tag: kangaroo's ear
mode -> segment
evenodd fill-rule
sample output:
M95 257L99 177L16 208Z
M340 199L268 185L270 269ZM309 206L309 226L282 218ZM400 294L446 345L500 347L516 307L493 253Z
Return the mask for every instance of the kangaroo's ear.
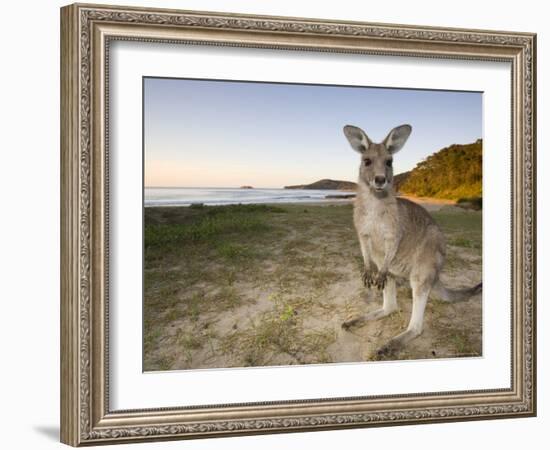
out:
M350 125L346 125L343 130L345 135L347 138L353 149L354 149L360 153L364 153L371 144L371 142L368 137L363 130L357 127Z
M385 139L383 143L386 147L389 153L393 154L399 151L403 147L411 133L412 129L411 125L402 125L392 129Z

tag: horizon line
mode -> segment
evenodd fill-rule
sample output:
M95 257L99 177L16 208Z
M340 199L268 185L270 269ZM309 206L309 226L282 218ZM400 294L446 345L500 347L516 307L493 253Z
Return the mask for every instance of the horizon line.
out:
M250 188L244 188L241 186L148 186L144 185L143 187L147 189L176 189L180 188L197 189L241 189L245 190ZM297 186L295 185L290 185L279 187L272 187L274 186L266 187L257 187L249 185L242 185L245 186L251 186L252 189L284 189L288 186ZM335 180L331 179L329 180L357 183L356 181L340 180ZM323 178L317 181L328 179L329 178ZM304 183L304 185L313 184L311 183Z
M209 189L240 189L244 186L248 186L249 185L231 186L150 186L143 184L143 189L173 189L182 188ZM477 143L479 141L483 141L483 137L478 137L477 139L471 142L459 144L455 143L445 146L435 151L422 160L417 163L413 168L394 174L396 176L409 172L413 171L420 162L425 160L429 157L432 156L441 151L449 148L456 145L469 145ZM324 177L310 183L302 183L305 185L314 183L318 181L325 180L330 180L348 182L357 183L357 181L343 180L338 180L328 177ZM285 189L286 186L278 187L256 187L252 186L253 189ZM290 186L296 186L291 184Z

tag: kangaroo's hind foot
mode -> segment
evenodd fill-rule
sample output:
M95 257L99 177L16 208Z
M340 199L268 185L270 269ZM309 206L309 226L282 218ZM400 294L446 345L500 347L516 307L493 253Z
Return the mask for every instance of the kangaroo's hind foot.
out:
M346 320L341 324L341 328L347 331L348 330L353 327L359 327L363 326L366 321L365 316L363 315L361 316L357 316Z
M394 311L388 312L383 309L385 308L380 308L367 314L354 317L347 320L342 323L341 327L346 330L347 330L353 327L360 327L364 325L368 321L376 320L390 314Z
M413 329L409 329L401 333L393 338L383 346L376 350L375 354L373 359L378 360L386 360L394 358L399 351L409 342L415 338L421 333Z
M396 284L393 277L386 277L386 284L383 291L383 307L375 310L366 314L351 318L343 322L341 326L345 331L353 327L359 327L364 325L368 321L376 320L389 315L398 309L396 295Z
M384 359L392 359L401 348L421 334L423 329L423 320L426 306L435 275L433 274L420 280L416 277L411 278L411 284L413 295L413 303L410 321L407 329L403 332L394 337L387 343L378 349L373 359L383 360Z

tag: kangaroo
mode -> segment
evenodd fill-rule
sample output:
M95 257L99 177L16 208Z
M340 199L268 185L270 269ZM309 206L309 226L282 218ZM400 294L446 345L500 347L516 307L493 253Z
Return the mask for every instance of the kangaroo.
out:
M383 306L367 314L346 321L341 325L345 329L362 325L367 321L382 318L397 310L396 278L405 278L409 280L412 291L412 312L408 328L393 338L376 352L378 356L389 355L422 333L425 308L431 291L443 301L454 302L468 299L482 290L482 283L470 288L454 290L446 288L439 279L445 259L445 239L441 230L426 210L417 204L406 199L396 197L393 186L393 156L404 146L413 128L409 125L402 125L392 129L382 143L373 143L362 129L347 124L343 131L352 148L362 155L353 216L364 262L363 284L368 288L373 287L383 291Z

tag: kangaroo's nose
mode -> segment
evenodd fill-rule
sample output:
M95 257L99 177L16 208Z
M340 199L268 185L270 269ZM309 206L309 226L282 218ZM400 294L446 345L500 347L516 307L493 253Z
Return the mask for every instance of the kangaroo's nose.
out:
M381 186L386 182L386 177L384 176L375 176L375 183L376 185Z

